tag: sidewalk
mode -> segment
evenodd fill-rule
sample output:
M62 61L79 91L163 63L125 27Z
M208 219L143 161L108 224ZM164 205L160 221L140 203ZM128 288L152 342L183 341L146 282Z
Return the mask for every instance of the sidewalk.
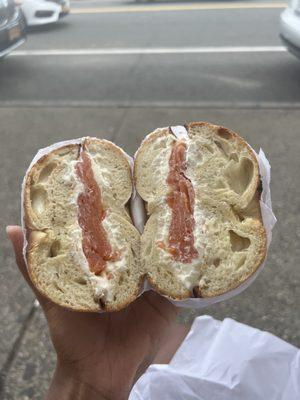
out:
M20 184L26 168L38 148L48 145L59 140L88 135L98 135L113 140L130 154L134 153L144 135L159 126L173 125L195 120L205 120L225 125L243 135L255 149L263 148L272 164L272 192L274 207L278 220L266 268L251 287L241 295L224 303L215 305L202 311L222 320L226 316L273 333L299 347L300 343L300 319L295 317L299 312L300 298L297 283L299 279L299 255L300 218L298 206L300 186L295 183L299 181L299 110L215 110L159 108L62 108L0 108L1 134L1 144L0 171L2 186L0 197L2 208L0 213L2 250L0 255L2 274L0 283L1 319L0 354L1 382L5 387L0 395L0 399L14 400L41 399L48 385L55 363L55 358L48 336L46 324L40 309L34 306L33 296L23 281L15 265L11 249L4 232L5 225L19 223L20 219ZM197 314L192 311L183 311L182 319L190 319Z

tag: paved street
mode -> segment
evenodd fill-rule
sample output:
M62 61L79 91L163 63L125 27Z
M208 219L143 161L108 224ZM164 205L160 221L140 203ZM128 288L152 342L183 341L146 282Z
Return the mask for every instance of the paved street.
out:
M16 268L11 249L4 232L5 225L20 223L20 185L28 163L39 148L60 140L87 135L103 137L113 140L132 155L145 135L157 127L197 120L205 120L224 125L240 133L256 149L263 148L272 165L272 193L274 209L278 219L266 267L251 287L238 297L199 311L183 311L181 318L188 321L198 314L209 314L221 319L230 317L268 331L300 347L299 291L300 227L299 207L300 99L300 62L284 50L278 36L279 15L285 6L280 2L254 2L132 3L108 1L72 1L72 14L53 26L31 29L26 44L0 63L0 149L1 203L0 220L3 228L0 233L2 246L0 257L2 273L0 285L1 311L0 360L1 376L0 399L14 400L41 399L47 387L55 362L44 318Z
M250 107L279 106L298 107L300 102L299 79L299 62L284 51L278 37L278 19L281 9L273 2L275 8L257 9L232 9L147 12L123 12L101 13L106 7L89 9L99 13L89 14L73 14L56 25L41 29L35 29L30 35L27 44L0 65L0 104L30 106L67 105L86 106L137 106L222 107ZM73 12L88 10L87 5L85 9L77 9ZM268 46L268 51L258 50ZM144 54L151 51L155 54Z

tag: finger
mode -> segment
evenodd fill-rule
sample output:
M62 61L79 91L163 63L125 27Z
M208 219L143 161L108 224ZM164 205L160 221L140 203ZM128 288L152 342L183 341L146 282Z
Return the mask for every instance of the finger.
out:
M19 268L19 269L27 283L35 294L38 299L40 303L45 303L47 302L37 290L33 284L29 276L28 270L25 262L23 254L24 238L23 232L20 226L7 226L6 229L7 234L13 246L16 262Z
M20 271L27 282L32 289L32 283L31 283L27 269L23 255L23 250L24 238L22 230L19 226L7 226L6 231L9 238L13 246L16 262L18 266Z

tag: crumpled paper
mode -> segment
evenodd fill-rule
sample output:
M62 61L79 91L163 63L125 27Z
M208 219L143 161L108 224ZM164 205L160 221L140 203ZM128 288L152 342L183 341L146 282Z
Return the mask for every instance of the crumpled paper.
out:
M245 325L228 318L221 322L209 316L202 316L196 318L189 333L168 365L151 365L135 384L129 396L129 400L282 400L300 400L300 350L288 343L269 333Z
M260 202L263 221L267 234L268 248L270 244L272 236L272 230L276 222L272 209L270 189L270 165L263 151L261 149L258 155L254 152L258 160L262 182L263 189ZM254 274L238 287L222 295L206 299L196 298L192 298L184 300L170 300L166 295L165 297L178 307L193 308L202 308L207 306L230 298L240 293L244 290L254 281L265 265L264 261ZM81 144L86 137L59 142L39 150L33 159L28 168L25 175L22 186L21 211L21 221L25 239L24 241L23 254L26 263L26 250L27 246L26 235L26 231L23 218L24 212L23 206L24 202L24 188L27 175L34 164L41 158L55 149L71 144ZM142 233L146 220L146 214L143 199L139 196L134 185L130 202L130 208L133 222L136 228ZM184 126L171 127L173 134L180 139L187 138L187 132ZM145 279L140 295L149 290L153 290L149 282ZM126 152L121 149L128 160L133 173L134 158L130 157Z

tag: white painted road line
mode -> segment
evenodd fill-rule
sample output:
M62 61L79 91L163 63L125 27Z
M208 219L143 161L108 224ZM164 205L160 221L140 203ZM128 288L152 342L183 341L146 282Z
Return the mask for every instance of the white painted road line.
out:
M199 109L257 109L283 109L300 110L300 101L289 102L249 101L172 101L174 100L164 101L151 100L147 101L135 100L117 100L113 101L101 100L75 100L69 99L61 100L57 99L51 100L0 100L0 109L3 108L158 108Z
M245 2L229 3L231 2L216 2L218 3L182 4L170 4L136 5L109 7L94 7L74 8L70 9L72 14L90 14L113 13L130 13L153 12L176 11L219 10L228 10L251 9L275 9L287 7L287 3L283 2L278 3L274 2L259 3Z
M78 49L66 49L32 50L21 50L11 53L10 57L44 56L101 56L106 55L111 56L115 55L119 56L124 55L157 55L180 54L204 54L237 53L263 53L284 52L287 50L282 46L225 46L223 47L188 47L170 48L172 47L164 48L112 48Z

